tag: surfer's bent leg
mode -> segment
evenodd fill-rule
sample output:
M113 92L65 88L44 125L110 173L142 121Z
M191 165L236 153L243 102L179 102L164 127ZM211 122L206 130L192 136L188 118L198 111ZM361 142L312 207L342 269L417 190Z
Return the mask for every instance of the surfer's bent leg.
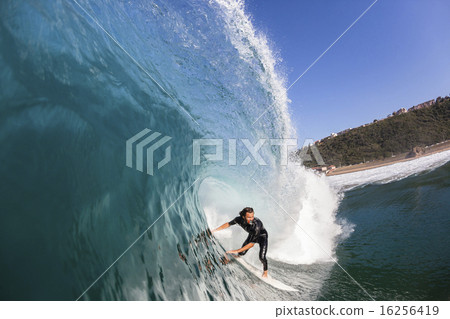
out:
M250 234L244 242L241 248L245 246L250 243L251 237L251 236ZM238 255L241 256L245 255L248 251L249 250L244 250L246 251L239 252Z
M259 245L260 247L259 258L260 260L263 264L263 270L266 271L268 269L266 256L268 245L268 236L269 235L265 234L261 236L260 236L258 240Z

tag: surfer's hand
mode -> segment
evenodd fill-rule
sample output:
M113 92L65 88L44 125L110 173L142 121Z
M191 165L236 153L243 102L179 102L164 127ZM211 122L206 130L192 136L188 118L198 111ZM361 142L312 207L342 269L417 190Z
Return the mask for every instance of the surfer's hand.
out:
M230 250L225 253L229 254L236 254L237 253L236 250Z
M229 263L230 261L225 254L222 258L220 258L221 263L225 265Z

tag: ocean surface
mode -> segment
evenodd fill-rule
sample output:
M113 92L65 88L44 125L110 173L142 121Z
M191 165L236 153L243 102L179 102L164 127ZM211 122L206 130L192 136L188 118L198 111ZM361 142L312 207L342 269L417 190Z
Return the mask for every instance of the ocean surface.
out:
M384 174L390 173L390 179L383 178L373 182L373 176L380 173L367 171L366 176L368 183L344 192L337 216L345 219L354 226L350 236L337 245L336 252L340 264L376 300L450 300L450 153L449 151L424 158L387 167ZM364 293L354 288L354 284L342 270L335 266L320 293L319 300L365 300ZM422 161L421 169L410 170ZM348 181L355 182L355 176L346 176ZM403 176L408 172L408 177Z
M254 28L243 3L231 0L199 1L0 1L0 300L418 300L448 300L450 295L449 204L449 152L429 156L427 165L413 160L396 169L342 176L336 179L320 176L292 162L285 166L281 146L268 146L268 139L297 138L291 123L285 78L278 58L265 36ZM208 231L234 218L244 206L252 206L269 233L269 271L273 277L298 289L294 292L279 291L256 278L237 263L222 264L221 259L226 250L239 248L247 235L236 226L210 236ZM145 129L170 137L170 142L155 150L154 159L171 158L151 175L126 165L127 153L126 141ZM207 160L212 149L204 148L199 165L194 165L193 139L222 140L223 160ZM262 269L256 246L245 257L246 261ZM255 145L264 138L256 158L249 151L248 144ZM143 163L150 158L143 153Z

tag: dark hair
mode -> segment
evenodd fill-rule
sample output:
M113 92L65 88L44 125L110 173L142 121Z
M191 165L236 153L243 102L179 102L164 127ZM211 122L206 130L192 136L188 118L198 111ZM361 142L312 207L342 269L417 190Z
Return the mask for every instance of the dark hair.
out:
M242 218L245 218L247 212L248 213L254 213L254 212L253 208L249 207L246 207L240 211L239 214Z

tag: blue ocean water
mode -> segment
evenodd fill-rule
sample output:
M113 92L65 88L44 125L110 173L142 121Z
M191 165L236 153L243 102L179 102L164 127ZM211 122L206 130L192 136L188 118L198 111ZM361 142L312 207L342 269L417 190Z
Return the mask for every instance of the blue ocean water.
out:
M374 260L368 257L379 251L373 247L378 237L365 237L358 232L377 224L366 222L366 208L378 205L384 220L389 221L384 202L376 204L376 198L392 193L391 212L398 212L417 200L425 211L438 210L432 224L442 236L428 236L442 253L437 256L426 248L426 267L411 265L413 272L438 271L433 280L425 283L430 293L402 293L383 281L376 294L364 280L376 284L371 276L358 278L376 298L445 298L448 282L438 285L435 280L447 274L441 268L448 263L448 251L439 245L448 240L442 229L448 229L447 203L431 204L438 184L441 196L448 194L448 184L423 177L413 177L391 184L406 183L414 191L418 178L431 182L430 188L421 188L425 195L417 199L388 184L374 186L378 197L365 193L371 186L341 194L332 188L325 179L298 166L282 167L278 147L262 148L259 153L268 165L242 164L249 155L242 140L249 139L254 145L259 138L296 138L290 122L284 78L277 68L277 59L264 36L254 29L242 3L233 1L72 1L1 1L0 6L0 209L0 300L207 300L279 300L358 299L360 289L338 274L331 258L336 258L356 274ZM246 235L237 228L210 238L207 230L230 220L244 206L253 206L270 234L268 255L271 275L295 286L299 293L281 292L257 280L236 264L223 265L220 260L225 250L239 247ZM171 137L171 161L151 176L125 165L127 140L146 128ZM192 140L201 138L223 139L225 145L237 139L237 163L202 161L201 165L193 165ZM422 238L414 227L403 235L418 242ZM390 256L403 247L380 242ZM245 257L259 267L256 250ZM154 152L157 158L164 158L163 148ZM410 259L401 259L398 273ZM362 258L348 258L362 250ZM447 166L437 171L449 175ZM362 246L352 244L356 239Z
M352 234L338 245L336 253L342 266L377 300L450 300L450 294L450 169L450 162L430 171L418 173L404 179L386 184L373 184L348 191L340 204L338 216L345 218L355 226ZM368 300L362 289L352 289L356 285L339 269L335 266L321 291L320 300Z

